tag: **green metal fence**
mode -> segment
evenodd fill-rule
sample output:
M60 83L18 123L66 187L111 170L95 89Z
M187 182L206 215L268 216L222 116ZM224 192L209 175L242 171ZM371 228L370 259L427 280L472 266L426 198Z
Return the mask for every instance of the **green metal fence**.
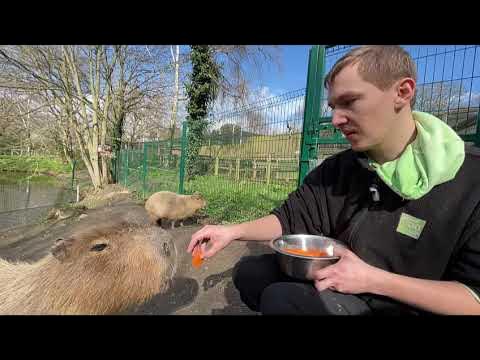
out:
M438 46L421 45L419 46L403 46L411 55L417 66L417 90L415 110L428 112L438 117L447 123L468 143L480 146L480 117L479 113L480 97L480 45L464 45ZM323 85L324 76L329 71L336 61L354 46L337 45L333 46L317 46L312 47L310 52L305 113L305 120L302 137L302 147L301 168L299 183L301 183L308 172L327 157L339 151L349 147L348 143L331 124L331 114L327 105L327 92Z
M266 214L283 200L297 185L300 143L303 118L305 89L302 89L271 98L231 111L213 114L209 118L209 125L198 158L202 171L201 176L185 180L185 193L199 192L205 195L209 204L207 214L215 220L228 222L248 220Z
M116 157L116 177L118 182L136 192L139 198L145 199L153 192L164 190L188 194L199 192L204 195L208 202L207 215L214 220L220 222L242 221L266 214L283 200L297 185L301 135L303 119L305 89L301 89L233 110L211 114L208 120L208 127L197 158L201 174L193 178L186 178L184 157L188 130L184 124L181 138L175 140L172 147L169 141L156 141L124 145Z
M130 144L124 144L120 150L116 155L116 160L115 167L117 183L121 184L128 188L136 194L138 198L144 199L153 193L159 191L164 191L181 192L180 178L181 168L182 143L181 138L175 138L173 141L167 140L143 142Z

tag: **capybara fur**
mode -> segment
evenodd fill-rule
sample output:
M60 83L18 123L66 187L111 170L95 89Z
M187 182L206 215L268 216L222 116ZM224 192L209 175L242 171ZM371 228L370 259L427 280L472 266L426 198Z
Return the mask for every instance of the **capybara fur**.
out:
M0 314L105 314L120 313L132 307L146 302L156 295L167 291L175 272L176 250L170 234L162 229L151 225L142 225L140 221L128 221L129 216L118 215L113 218L107 219L98 218L86 223L79 222L67 236L57 240L47 255L36 262L10 262L0 259Z
M192 216L199 210L206 206L206 200L198 193L191 195L180 195L172 192L163 191L152 194L145 203L145 208L152 223L156 223L162 226L162 220L171 220L171 226L173 229L176 221L181 221L180 225L183 226L183 220L184 220Z

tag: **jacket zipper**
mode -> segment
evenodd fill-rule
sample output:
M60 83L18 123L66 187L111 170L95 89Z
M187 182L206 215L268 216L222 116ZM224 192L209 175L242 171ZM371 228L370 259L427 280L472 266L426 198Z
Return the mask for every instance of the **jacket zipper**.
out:
M355 250L353 246L353 242L354 236L358 231L358 227L359 225L362 221L367 213L369 209L369 207L368 206L361 209L359 214L355 217L353 224L351 226L351 230L347 239L347 243L348 243L352 251L355 252Z
M347 243L348 243L352 251L355 252L353 245L353 241L358 231L358 228L360 224L364 219L367 213L371 207L376 205L380 200L378 189L378 180L375 176L372 186L368 189L371 191L371 196L366 206L361 209L359 214L354 218L354 222L351 226L351 230L347 239Z

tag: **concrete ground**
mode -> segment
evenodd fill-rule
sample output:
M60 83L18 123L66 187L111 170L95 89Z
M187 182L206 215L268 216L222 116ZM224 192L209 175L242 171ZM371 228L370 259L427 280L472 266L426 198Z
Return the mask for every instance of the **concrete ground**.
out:
M232 268L242 257L270 252L270 248L262 243L234 242L214 257L205 261L199 269L191 267L191 255L185 251L192 234L202 227L194 224L169 230L175 240L177 251L177 271L170 289L166 294L159 295L146 304L130 310L126 315L256 315L242 303L232 281ZM10 231L0 233L0 258L9 260L30 261L35 261L46 255L57 238L62 236L68 228L70 223L75 222L75 217L51 222L35 226L28 226Z
M191 264L191 255L186 250L192 234L202 226L187 226L170 230L175 240L178 252L178 264L177 273L170 291L138 309L130 314L164 314L187 315L252 315L257 314L245 306L240 299L237 291L232 282L232 269L236 262L243 257L272 251L262 243L252 244L244 242L234 242L210 259L204 261L200 268L194 268Z

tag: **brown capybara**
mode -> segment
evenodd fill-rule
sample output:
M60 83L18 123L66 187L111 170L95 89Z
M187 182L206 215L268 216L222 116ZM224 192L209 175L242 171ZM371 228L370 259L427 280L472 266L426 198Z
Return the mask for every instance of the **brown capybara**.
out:
M67 237L57 240L48 255L33 263L21 262L13 263L0 259L0 314L109 314L122 312L131 307L142 304L156 295L167 291L175 272L176 249L171 237L166 231L155 226L145 226L139 221L128 221L128 216L117 216L112 219L96 221L95 225L88 226L80 222Z
M206 201L200 194L196 193L192 195L180 195L172 192L164 191L163 191L152 194L145 203L145 208L148 213L150 220L154 223L161 225L162 220L172 220L172 229L173 229L176 221L180 220L180 225L183 226L183 220L184 220L192 216L199 210L206 206Z

